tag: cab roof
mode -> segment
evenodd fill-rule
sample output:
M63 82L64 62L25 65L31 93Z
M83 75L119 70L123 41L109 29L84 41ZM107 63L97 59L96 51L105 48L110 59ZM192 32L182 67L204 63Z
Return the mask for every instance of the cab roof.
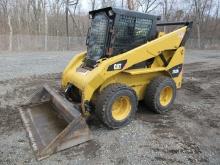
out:
M160 16L157 16L144 13L134 11L123 9L116 8L110 7L105 7L107 8L103 8L95 10L89 12L89 14L93 16L97 13L104 12L106 12L107 16L108 15L110 14L107 12L112 11L114 14L119 15L117 14L122 15L123 15L139 18L146 18L156 20L160 20Z

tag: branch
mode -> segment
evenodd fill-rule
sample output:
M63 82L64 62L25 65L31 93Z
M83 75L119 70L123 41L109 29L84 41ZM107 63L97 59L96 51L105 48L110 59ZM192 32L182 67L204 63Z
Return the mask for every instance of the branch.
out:
M78 26L72 13L70 9L69 8L68 6L68 10L72 19L72 20L80 35L81 37L82 35L81 31Z

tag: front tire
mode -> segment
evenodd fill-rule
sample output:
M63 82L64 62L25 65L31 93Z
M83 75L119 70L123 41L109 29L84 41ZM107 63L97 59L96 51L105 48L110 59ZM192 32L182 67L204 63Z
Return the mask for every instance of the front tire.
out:
M111 84L102 90L98 97L96 105L96 113L103 123L104 123L110 128L114 129L119 128L126 125L130 123L131 120L135 114L137 110L137 98L134 90L131 88L121 84Z
M171 78L163 76L159 76L151 81L148 85L146 89L146 91L144 101L147 107L151 110L157 113L162 114L168 111L171 107L172 106L176 96L176 86L175 82Z

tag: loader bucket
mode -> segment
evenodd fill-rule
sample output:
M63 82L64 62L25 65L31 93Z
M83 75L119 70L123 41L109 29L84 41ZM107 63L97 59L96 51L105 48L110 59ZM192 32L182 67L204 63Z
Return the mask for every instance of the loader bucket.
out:
M85 120L80 113L77 108L75 108L73 104L47 86L45 86L35 93L33 95L19 110L21 115L22 120L26 129L27 135L29 136L30 142L36 156L37 160L43 159L49 156L54 153L87 141L91 139L91 134Z

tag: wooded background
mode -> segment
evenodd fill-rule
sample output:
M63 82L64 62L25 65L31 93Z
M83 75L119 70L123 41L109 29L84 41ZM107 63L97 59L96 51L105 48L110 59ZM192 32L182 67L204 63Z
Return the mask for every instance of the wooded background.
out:
M84 48L87 31L89 24L88 11L104 7L110 6L152 14L161 16L161 21L167 22L180 21L194 21L194 24L191 37L187 43L187 47L198 49L220 49L220 0L114 0L35 0L0 0L0 50L12 51L33 50L71 50ZM86 8L82 5L86 4ZM163 30L168 31L168 28Z

